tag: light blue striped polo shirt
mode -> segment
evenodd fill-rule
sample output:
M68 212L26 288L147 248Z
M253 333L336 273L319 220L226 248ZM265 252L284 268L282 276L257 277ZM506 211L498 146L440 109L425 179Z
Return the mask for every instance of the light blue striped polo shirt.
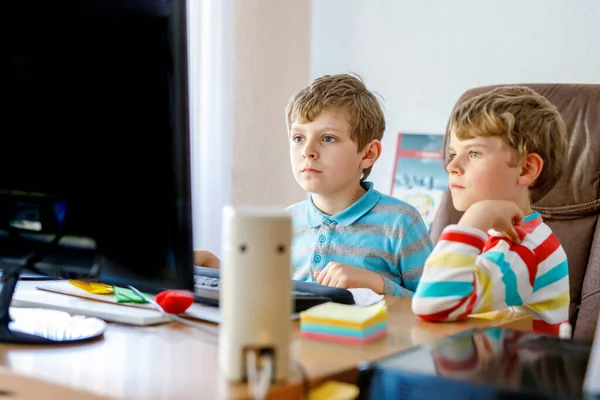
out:
M425 262L433 248L427 229L418 211L412 206L398 199L383 194L374 189L372 182L362 182L363 186L367 191L363 196L347 209L333 216L326 215L315 206L311 198L288 207L293 220L292 269L293 279L314 282L314 272L321 270L333 261L370 270L382 275L384 279L385 294L400 296L412 296L419 282Z

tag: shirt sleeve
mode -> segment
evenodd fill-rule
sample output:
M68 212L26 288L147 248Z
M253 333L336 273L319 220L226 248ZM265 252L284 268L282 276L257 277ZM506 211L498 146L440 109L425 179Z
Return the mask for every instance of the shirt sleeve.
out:
M425 320L436 321L448 321L464 319L471 314L527 304L532 294L537 264L534 252L526 246L514 243L503 237L492 237L488 240L487 234L479 229L452 225L444 229L439 241L425 265L421 281L416 291L412 304L413 312Z

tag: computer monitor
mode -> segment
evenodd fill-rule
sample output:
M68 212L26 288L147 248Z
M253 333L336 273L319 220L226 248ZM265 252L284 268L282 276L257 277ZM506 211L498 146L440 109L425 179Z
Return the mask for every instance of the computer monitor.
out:
M170 288L193 289L192 237L186 0L78 0L58 1L34 0L25 2L14 1L2 12L9 24L1 51L0 86L0 268L28 263L53 276L95 278L110 284L131 284L144 291L156 291Z

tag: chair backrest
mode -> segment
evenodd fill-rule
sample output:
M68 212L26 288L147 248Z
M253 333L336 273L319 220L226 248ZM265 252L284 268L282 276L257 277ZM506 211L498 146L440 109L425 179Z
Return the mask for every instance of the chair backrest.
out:
M592 341L600 308L600 226L598 222L600 211L600 85L584 84L522 84L544 96L557 107L565 122L569 139L569 148L564 174L551 191L533 205L534 210L538 211L560 240L568 257L571 301L569 312L569 317L574 329L574 338ZM443 228L450 224L458 222L462 214L454 209L449 191L446 191L431 229L432 241L437 242ZM458 101L456 106L477 95L491 90L500 85L475 88L465 92Z

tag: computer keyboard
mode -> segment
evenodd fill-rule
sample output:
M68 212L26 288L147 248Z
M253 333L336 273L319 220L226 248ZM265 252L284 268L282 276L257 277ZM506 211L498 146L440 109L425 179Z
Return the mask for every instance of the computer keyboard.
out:
M220 279L218 278L198 275L194 275L194 279L195 287L206 288L206 287L213 288L219 288L220 286Z
M293 289L291 294L294 298L294 308L295 312L303 311L313 306L326 302L331 301L343 304L354 304L354 299L351 292L345 289L325 286L316 283L296 281L292 281ZM194 266L195 296L195 301L201 303L218 306L220 283L220 270L202 267Z

